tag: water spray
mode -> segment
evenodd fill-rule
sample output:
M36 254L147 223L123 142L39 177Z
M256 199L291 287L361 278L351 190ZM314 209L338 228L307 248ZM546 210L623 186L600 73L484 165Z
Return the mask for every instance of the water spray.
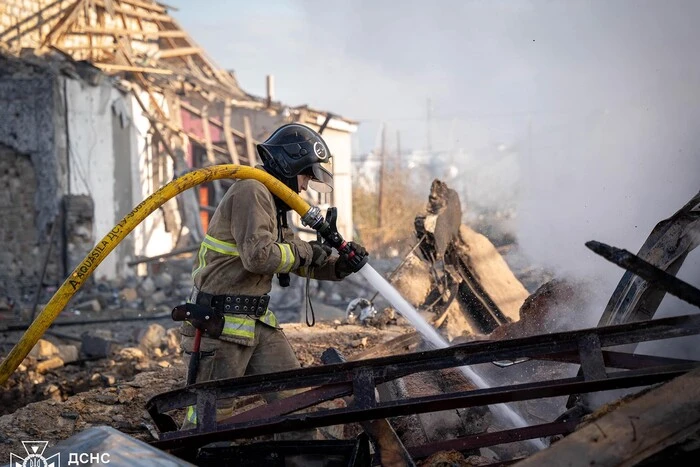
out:
M302 217L302 222L317 231L322 238L342 255L346 255L355 272L357 272L394 306L397 311L413 325L418 332L436 348L445 348L449 345L440 334L399 294L397 290L386 281L368 262L368 255L361 255L354 249L350 243L346 242L337 230L335 223L335 211L331 211L325 220L318 207L311 207L306 215ZM508 422L518 428L528 425L522 416L505 404L496 404L490 407L497 417ZM460 369L467 379L481 389L489 388L487 381L472 368L465 366ZM530 444L538 450L545 449L545 445L540 439L529 440Z

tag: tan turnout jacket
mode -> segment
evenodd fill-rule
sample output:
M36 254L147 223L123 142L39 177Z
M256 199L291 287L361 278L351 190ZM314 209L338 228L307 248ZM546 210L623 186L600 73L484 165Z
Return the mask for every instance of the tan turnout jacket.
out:
M296 236L289 227L283 230L283 242L279 242L276 210L272 194L261 182L251 179L237 180L228 190L214 213L194 264L192 273L194 284L200 291L215 295L263 295L271 290L274 274L291 272L303 276L310 273L310 277L323 280L338 280L334 267L337 257L330 258L328 264L321 268L309 271L307 267L312 258L312 245ZM256 318L252 315L226 314L224 330L220 339L246 345L253 345L255 334L255 320L276 328L278 322L269 308L263 317ZM194 335L194 328L186 322L181 329L184 335Z

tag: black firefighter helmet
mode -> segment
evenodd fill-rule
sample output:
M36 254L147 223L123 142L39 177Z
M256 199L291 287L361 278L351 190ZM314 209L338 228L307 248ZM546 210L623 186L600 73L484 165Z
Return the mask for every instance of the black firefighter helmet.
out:
M319 192L330 192L333 188L332 174L321 165L329 161L331 155L328 146L317 132L301 124L292 123L281 126L264 142L257 145L257 150L262 160L265 170L277 178L295 192L299 192L297 175L304 174L311 176L308 187Z

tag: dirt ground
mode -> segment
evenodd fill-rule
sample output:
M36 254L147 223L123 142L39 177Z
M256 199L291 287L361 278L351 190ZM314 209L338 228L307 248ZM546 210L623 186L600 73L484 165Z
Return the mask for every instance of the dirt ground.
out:
M7 459L10 452L22 452L21 440L39 439L48 441L51 445L94 425L109 425L138 439L149 441L154 439L155 427L144 408L147 400L157 394L183 386L186 370L179 350L164 343L160 352L137 347L122 347L110 358L65 365L40 374L31 367L37 364L28 357L2 391L6 407L21 405L17 410L0 417L0 459ZM320 354L329 347L335 347L348 359L375 345L410 331L408 326L389 326L381 330L373 327L318 321L312 329L301 323L287 323L283 328L303 367L320 364ZM26 405L16 402L23 393L25 399L38 398L46 399Z

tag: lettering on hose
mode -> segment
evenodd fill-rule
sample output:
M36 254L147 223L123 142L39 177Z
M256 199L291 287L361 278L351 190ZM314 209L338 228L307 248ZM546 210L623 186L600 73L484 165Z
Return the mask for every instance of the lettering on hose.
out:
M134 217L136 212L145 206L149 198L140 203L129 213L111 230L107 234L100 244L93 248L86 258L74 272L68 282L75 292L81 286L91 269L101 261L105 252L114 241L118 241L130 219Z
M100 262L104 252L111 243L110 241L102 240L100 244L93 248L85 259L73 274L72 278L69 282L75 291L86 277L93 265Z
M26 453L26 457L22 457L13 453L10 453L10 466L23 466L60 467L60 453L57 453L47 458L43 456L43 454L48 444L48 441L22 441L22 443Z

